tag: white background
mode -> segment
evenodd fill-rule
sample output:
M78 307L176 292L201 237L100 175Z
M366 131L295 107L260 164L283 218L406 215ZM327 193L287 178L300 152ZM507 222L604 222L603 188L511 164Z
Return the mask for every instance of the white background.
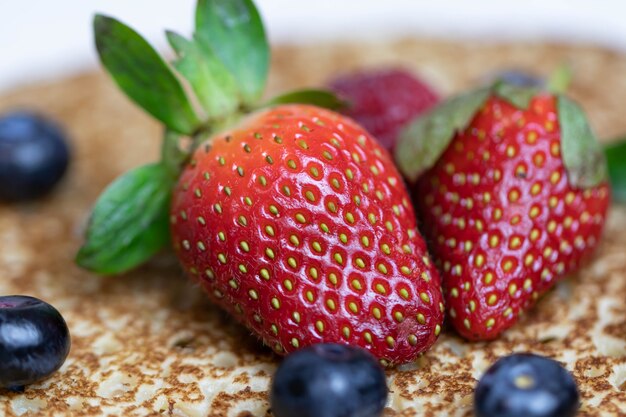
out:
M626 51L626 0L530 0L520 1L488 0L257 0L272 42L313 42L334 39L385 38L412 35L441 36L451 38L476 38L489 41L512 39L550 40L599 44ZM118 17L147 37L159 48L165 47L162 28L173 29L187 35L192 30L194 0L0 0L0 91L15 88L21 84L77 72L96 65L91 29L91 17L97 11Z

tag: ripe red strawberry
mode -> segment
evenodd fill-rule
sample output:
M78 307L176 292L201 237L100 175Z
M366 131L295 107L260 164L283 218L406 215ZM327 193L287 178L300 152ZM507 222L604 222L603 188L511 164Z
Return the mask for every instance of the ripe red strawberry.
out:
M177 78L146 42L130 28L111 18L100 16L95 19L96 43L102 61L122 89L134 100L166 125L161 161L132 170L113 183L99 199L92 215L85 242L76 259L82 267L104 274L122 273L144 262L171 241L184 269L205 288L210 298L257 334L268 345L281 354L318 342L334 342L363 346L386 364L410 362L434 343L441 329L444 310L438 273L429 259L403 182L389 155L365 130L346 117L305 103L335 108L341 102L328 92L302 89L259 104L267 74L269 54L259 14L250 0L228 1L199 0L196 12L196 31L191 41L171 32L167 36L178 56L173 65L188 82L206 117L198 117ZM244 117L241 109L269 108Z
M447 310L453 324L460 334L469 339L492 339L515 323L518 317L558 280L575 270L597 245L605 219L610 193L605 177L606 170L601 150L593 138L580 108L564 97L501 85L492 90L483 90L454 99L432 114L420 126L414 125L406 132L397 154L405 169L410 165L411 149L421 140L419 146L435 145L429 162L418 161L419 169L429 168L414 185L414 196L430 248L441 270ZM451 120L454 125L443 131L441 127ZM440 141L435 131L449 137ZM406 171L415 178L414 166ZM444 150L438 159L438 149Z
M412 361L437 339L443 315L438 274L429 260L424 243L416 228L415 216L403 183L387 152L359 126L345 117L313 106L287 105L256 113L235 129L219 134L198 148L180 178L174 192L171 214L174 247L185 269L202 284L211 298L257 334L279 354L318 342L340 342L364 347L389 364Z
M402 69L388 68L390 69L366 70L351 74L347 74L330 81L330 88L349 101L349 106L342 112L353 118L364 127L388 150L392 152L396 144L398 134L403 126L432 107L439 101L439 97L426 83L407 71Z

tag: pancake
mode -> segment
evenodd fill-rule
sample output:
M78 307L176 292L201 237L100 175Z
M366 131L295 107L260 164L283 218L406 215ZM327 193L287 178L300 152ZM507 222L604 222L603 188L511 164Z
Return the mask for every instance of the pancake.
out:
M37 109L61 121L67 128L73 147L73 165L60 187L46 199L26 205L0 207L0 294L30 294L56 305L69 324L73 347L63 367L49 379L28 387L24 393L1 392L0 415L13 416L45 415L66 416L271 416L267 399L268 387L279 358L207 300L200 288L186 279L172 254L166 251L141 268L119 277L100 277L80 269L72 263L91 206L103 188L121 172L158 158L161 128L128 101L105 74L98 72L46 84L23 88L0 97L0 111L18 108ZM626 207L615 204L610 209L605 234L593 259L577 274L561 282L511 329L495 342L468 343L446 328L436 345L415 363L387 371L390 394L385 416L472 416L472 397L477 378L499 357L517 351L536 352L559 360L575 375L582 397L580 416L624 416L626 410ZM623 102L626 97L626 56L596 47L534 44L486 44L428 40L402 40L388 43L283 46L274 50L268 93L272 94L297 87L322 85L331 76L358 68L399 65L418 72L444 95L473 86L493 70L516 67L545 76L561 62L570 62L576 75L570 93L584 105L599 136L607 139L626 131Z

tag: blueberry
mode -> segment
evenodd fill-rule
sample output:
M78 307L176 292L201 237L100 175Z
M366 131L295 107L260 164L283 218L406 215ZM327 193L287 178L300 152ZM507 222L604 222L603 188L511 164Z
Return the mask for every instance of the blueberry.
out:
M546 84L542 78L536 76L520 70L503 70L493 75L493 80L499 80L512 85L520 87L526 87L545 88Z
M579 404L579 396L574 378L557 362L548 358L532 354L513 354L497 361L488 369L479 382L475 391L475 410L477 417L570 417L576 414Z
M277 417L372 417L380 416L384 408L388 392L384 372L377 360L364 349L336 344L318 344L297 351L288 356L279 367L273 379L270 400L273 414Z
M69 151L64 134L58 126L49 120L33 113L21 111L6 114L0 118L0 201L10 202L30 200L40 197L48 193L59 181L65 173L69 160Z
M68 328L63 318L55 308L39 299L27 296L14 295L0 297L0 387L18 390L25 385L33 383L48 377L61 367L69 352L70 346L70 338Z

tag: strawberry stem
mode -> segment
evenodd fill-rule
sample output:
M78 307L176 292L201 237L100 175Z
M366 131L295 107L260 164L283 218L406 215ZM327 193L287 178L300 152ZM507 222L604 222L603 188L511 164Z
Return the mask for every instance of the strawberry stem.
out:
M161 161L173 179L178 178L182 167L189 157L190 153L187 151L182 149L180 143L181 135L169 129L166 129L163 136L163 140L161 148Z

